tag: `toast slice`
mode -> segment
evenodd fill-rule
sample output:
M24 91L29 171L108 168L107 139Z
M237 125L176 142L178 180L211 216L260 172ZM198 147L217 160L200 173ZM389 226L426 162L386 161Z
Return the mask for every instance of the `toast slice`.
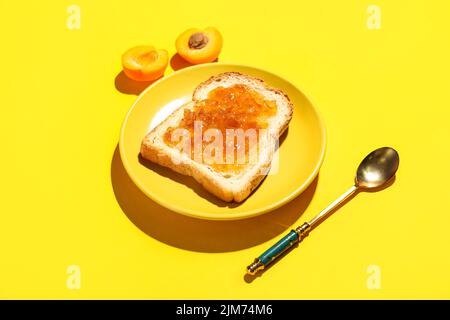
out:
M192 100L186 103L176 110L144 137L141 146L141 153L142 157L151 161L170 168L179 173L193 177L207 190L222 200L229 202L233 201L238 202L244 201L260 183L268 173L279 138L286 129L292 117L293 106L287 95L280 90L269 86L263 80L247 75L235 72L227 72L212 77L202 83L194 90ZM257 162L246 165L244 169L238 172L223 172L208 164L196 161L188 154L168 145L163 138L168 129L177 127L183 119L186 110L193 110L200 101L208 98L208 94L213 90L220 87L227 88L236 85L243 85L260 94L266 100L276 102L276 114L267 119L266 135L260 137Z

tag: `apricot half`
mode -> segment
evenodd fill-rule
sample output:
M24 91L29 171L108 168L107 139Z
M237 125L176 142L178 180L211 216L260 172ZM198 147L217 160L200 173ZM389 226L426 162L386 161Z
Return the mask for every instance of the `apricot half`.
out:
M195 28L192 28L185 31L176 39L176 48L178 53L182 58L191 63L196 64L211 62L217 59L221 50L223 41L220 33L215 27L208 27L203 30Z
M138 81L150 81L158 79L163 75L168 64L168 52L165 50L158 50L151 46L136 46L126 51L122 57L122 64L124 72L131 79Z

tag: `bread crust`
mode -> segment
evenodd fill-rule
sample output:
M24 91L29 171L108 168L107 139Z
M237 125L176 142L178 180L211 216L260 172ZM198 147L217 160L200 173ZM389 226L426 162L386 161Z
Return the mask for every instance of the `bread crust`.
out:
M274 88L265 83L262 79L236 72L226 72L211 77L197 86L193 93L192 101L185 104L175 111L161 123L145 136L141 145L141 154L144 158L169 168L181 174L191 176L207 190L222 200L229 202L233 201L238 202L244 201L261 182L265 177L270 167L274 151L272 147L263 157L260 153L261 160L242 176L237 178L226 178L206 164L198 163L184 154L178 152L164 144L161 137L170 125L168 124L181 120L184 109L193 107L195 102L202 99L202 94L210 91L209 88L215 85L219 86L226 82L243 83L249 84L260 92L265 92L274 95L283 102L283 111L282 118L277 120L276 127L271 128L270 139L278 139L287 128L292 117L293 111L293 105L288 96L282 90ZM275 144L275 141L271 140L267 142ZM275 117L279 117L278 113Z

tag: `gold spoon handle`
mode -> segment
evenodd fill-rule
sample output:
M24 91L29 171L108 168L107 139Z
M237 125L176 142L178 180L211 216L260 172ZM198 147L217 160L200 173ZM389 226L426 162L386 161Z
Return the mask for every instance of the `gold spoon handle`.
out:
M342 203L357 191L358 187L354 185L328 206L312 219L307 223L310 225L312 229L320 220L326 216L338 206Z

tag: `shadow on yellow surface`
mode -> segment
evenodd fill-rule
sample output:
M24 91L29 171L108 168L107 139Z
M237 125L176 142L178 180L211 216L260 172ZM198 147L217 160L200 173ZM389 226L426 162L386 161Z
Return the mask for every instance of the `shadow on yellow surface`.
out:
M171 68L175 71L188 67L196 65L185 60L177 53L173 55L170 60L170 64ZM214 62L218 62L219 60L218 58L213 61Z
M170 60L170 64L171 68L175 71L191 66L193 66L194 65L185 60L177 53L173 55Z
M126 76L126 75L122 70L115 78L115 87L118 91L122 93L129 94L138 95L150 85L156 81L157 80L151 81L135 81Z
M135 186L123 166L117 146L113 155L111 166L111 179L115 196L122 210L133 223L146 234L169 245L188 250L202 252L224 252L244 249L264 242L286 231L302 214L307 208L314 195L318 179L317 177L302 194L287 204L269 213L256 217L243 220L229 221L211 221L192 218L168 210L150 199Z

